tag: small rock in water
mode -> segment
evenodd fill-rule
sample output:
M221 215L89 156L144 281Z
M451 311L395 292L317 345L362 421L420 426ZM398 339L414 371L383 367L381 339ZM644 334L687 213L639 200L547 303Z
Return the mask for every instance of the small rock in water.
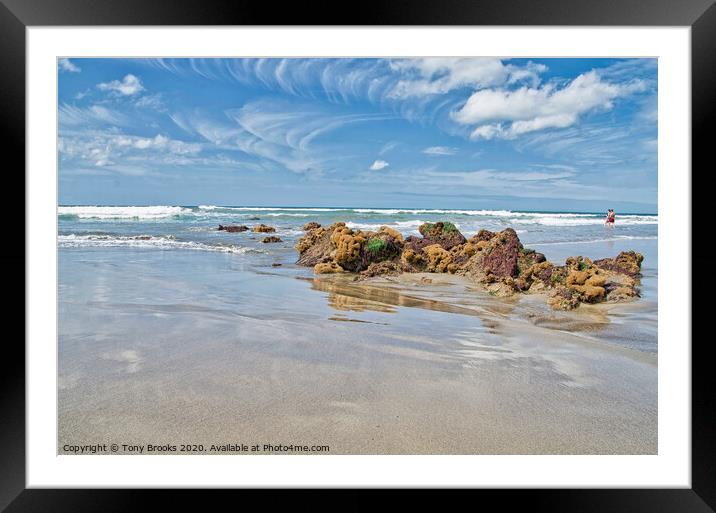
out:
M282 240L277 236L270 236L263 238L261 242L264 243L275 243L282 242Z
M254 232L261 233L269 233L274 232L277 230L275 228L264 224L258 224L252 228L253 233Z
M220 224L218 228L219 231L236 232L242 232L247 231L250 229L246 226L242 225L227 225L225 226Z
M318 223L313 221L308 223L307 223L303 226L303 230L305 231L309 231L318 228L319 228L322 226Z

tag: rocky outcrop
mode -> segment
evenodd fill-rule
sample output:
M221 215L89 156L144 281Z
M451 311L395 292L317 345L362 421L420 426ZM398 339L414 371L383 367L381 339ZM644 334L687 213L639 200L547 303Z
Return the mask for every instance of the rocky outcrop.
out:
M410 270L412 272L421 272L425 270L428 262L427 257L422 250L415 251L410 247L406 247L401 255L401 262L405 268Z
M619 273L626 274L633 277L638 276L640 273L643 256L635 251L630 251L626 252L622 252L614 258L609 259L609 258L595 261L594 264L601 268L610 270Z
M539 291L551 286L553 282L552 277L555 270L555 266L551 262L545 261L534 263L525 268L524 266L519 276L515 281L516 287L521 291L530 291L534 292Z
M282 242L282 240L277 236L270 236L263 238L261 242L264 243L275 243Z
M581 256L571 257L566 260L565 266L552 273L550 280L553 284L549 302L552 306L562 309L574 309L582 303L595 303L604 301L619 302L633 299L639 297L639 283L636 277L640 275L640 268L643 256L632 251L627 254L623 253L613 259L603 259L592 262L589 258ZM619 258L628 254L626 258ZM619 265L613 264L619 261Z
M450 253L439 244L434 244L423 248L423 252L427 258L427 262L425 270L428 272L443 273L448 271L448 267L452 262L452 257Z
M261 233L271 233L276 231L277 230L273 227L264 224L260 224L255 226L251 229L252 232Z
M341 267L335 262L327 262L323 263L319 263L314 266L314 272L317 274L321 274L340 273L345 270Z
M406 244L414 251L418 251L428 246L437 244L445 250L449 250L454 247L465 242L465 238L453 223L445 222L437 222L435 223L425 223L420 226L418 230L422 237L411 236L406 239Z
M400 256L404 243L401 233L387 227L381 227L377 234L369 234L366 242L361 249L361 268L366 268L373 264L396 259Z
M620 253L616 258L593 261L583 256L569 257L562 267L546 260L545 255L523 246L514 230L509 228L499 232L480 230L468 240L452 223L439 222L422 224L419 229L421 237L411 236L404 239L396 230L384 226L377 231L354 230L340 222L325 228L313 222L304 226L306 233L295 246L299 254L298 265L313 266L317 274L346 272L359 273L358 279L412 272L449 273L464 275L495 296L507 296L519 293L538 293L548 295L548 303L555 308L570 310L583 303L614 302L628 301L639 297L639 279L643 256L633 251Z
M222 225L220 224L218 228L219 231L234 232L244 232L249 230L249 227L242 225Z
M314 266L319 263L334 262L344 270L352 272L360 272L368 268L371 264L389 260L399 259L403 246L403 239L401 234L387 227L383 227L376 232L366 232L349 228L343 223L336 223L328 227L313 227L299 240L295 247L299 253L298 264Z
M309 222L304 225L303 228L304 231L309 231L318 228L322 227L321 226L319 223L315 222Z
M364 267L361 264L361 254L363 246L367 240L367 234L359 231L356 232L346 226L342 226L335 229L330 239L332 245L334 249L331 253L333 260L344 269L355 272L361 271Z
M371 263L365 270L360 273L360 278L366 278L378 276L397 275L407 271L400 261L381 261L383 262Z
M345 223L337 223L328 227L323 227L319 226L311 229L298 241L295 247L299 254L298 264L312 267L319 263L324 263L332 260L331 254L333 250L331 242L331 236L336 228L345 226Z
M523 249L515 230L508 228L503 231L496 234L488 241L481 264L483 271L487 274L491 274L499 278L514 277L518 274L518 258L522 249Z

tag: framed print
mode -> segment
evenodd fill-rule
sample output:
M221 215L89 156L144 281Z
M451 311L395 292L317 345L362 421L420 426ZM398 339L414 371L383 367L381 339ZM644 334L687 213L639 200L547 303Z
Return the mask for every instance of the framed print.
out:
M691 272L706 265L690 255L702 201L690 170L706 165L707 125L713 121L715 8L705 1L681 5L628 3L612 9L581 2L573 12L525 5L416 4L407 10L383 2L364 6L353 20L330 19L315 6L298 12L187 2L146 6L6 1L2 9L5 138L25 195L25 346L15 343L5 386L3 504L10 511L85 510L105 500L132 510L136 500L113 488L171 489L212 488L296 487L521 488L520 498L547 510L710 511L714 503L712 382L703 343L692 343L692 315L706 304L692 296Z

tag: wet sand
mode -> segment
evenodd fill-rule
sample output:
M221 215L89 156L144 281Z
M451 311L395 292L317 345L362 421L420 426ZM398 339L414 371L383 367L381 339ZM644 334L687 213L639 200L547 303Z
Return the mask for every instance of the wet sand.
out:
M198 266L195 257L135 251L120 263L106 264L94 253L61 261L68 279L61 285L59 359L59 454L65 444L201 444L207 453L211 444L329 445L329 454L655 454L657 450L657 354L638 349L657 334L655 323L639 323L640 316L655 316L655 302L646 300L626 305L581 307L575 312L553 312L542 297L494 298L459 277L444 275L411 275L356 282L349 276L315 277L295 267L246 266L223 254L205 254ZM172 267L161 265L165 258L172 258Z

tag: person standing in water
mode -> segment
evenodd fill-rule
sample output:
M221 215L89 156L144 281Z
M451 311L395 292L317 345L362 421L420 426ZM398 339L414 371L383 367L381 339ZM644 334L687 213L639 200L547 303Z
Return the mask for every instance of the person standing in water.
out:
M615 218L615 213L613 209L609 209L607 213L607 216L605 221L605 225L611 228L614 226Z

